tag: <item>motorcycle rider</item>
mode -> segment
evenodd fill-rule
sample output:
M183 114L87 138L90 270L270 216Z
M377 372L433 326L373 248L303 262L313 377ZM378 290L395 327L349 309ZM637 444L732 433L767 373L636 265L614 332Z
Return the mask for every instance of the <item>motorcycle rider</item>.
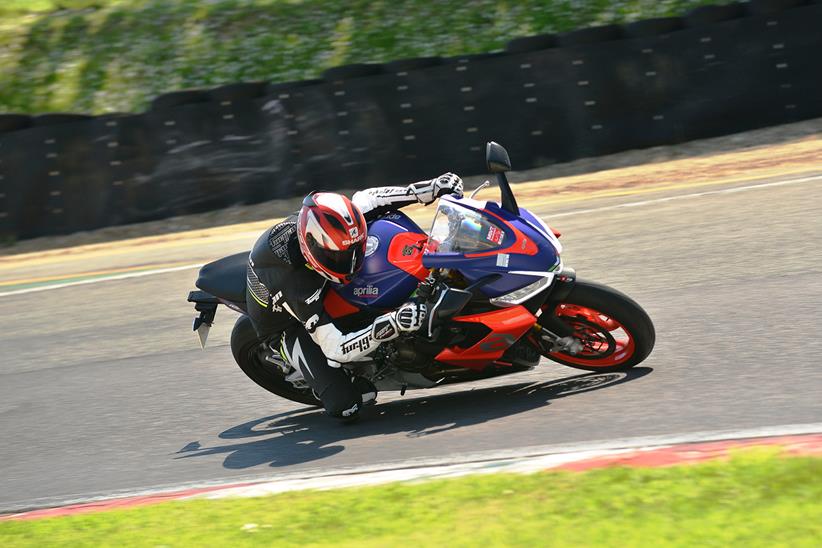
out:
M328 282L345 283L350 282L362 265L365 254L368 221L412 203L430 204L444 194L462 196L463 182L456 174L447 173L434 179L410 184L405 187L378 187L356 192L351 199L337 193L313 192L305 197L301 209L262 234L251 251L247 270L247 308L258 335L273 352L278 348L283 358L301 373L329 415L346 420L356 418L363 404L376 400L376 389L368 380L360 377L351 378L341 364L362 359L380 344L421 327L428 311L423 303L407 302L394 311L377 317L369 327L346 333L325 311L323 305ZM276 363L277 359L273 353L268 359Z

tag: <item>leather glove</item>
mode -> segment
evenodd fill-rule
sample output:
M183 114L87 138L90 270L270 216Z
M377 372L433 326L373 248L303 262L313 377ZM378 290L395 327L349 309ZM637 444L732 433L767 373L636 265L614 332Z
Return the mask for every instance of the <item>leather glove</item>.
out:
M408 302L402 305L398 310L394 312L398 329L402 332L414 332L421 328L427 316L428 311L427 306L423 303Z
M456 196L458 198L462 198L463 194L463 183L460 177L452 173L447 173L428 181L423 181L409 185L409 187L416 197L419 202L427 205L433 202L440 197L448 194Z
M395 311L381 316L376 319L372 328L372 338L379 343L383 342L396 338L401 333L408 333L416 331L422 327L427 316L428 310L427 305L420 303L407 302L401 306Z

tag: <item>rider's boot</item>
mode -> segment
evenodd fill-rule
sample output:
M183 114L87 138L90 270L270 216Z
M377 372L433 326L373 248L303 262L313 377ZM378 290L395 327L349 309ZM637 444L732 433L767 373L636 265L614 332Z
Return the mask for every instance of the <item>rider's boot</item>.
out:
M373 383L366 378L357 376L352 379L352 382L362 396L362 402L364 406L373 405L376 403L377 394L377 390Z
M291 369L290 365L281 354L281 341L280 337L275 337L266 344L266 352L264 357L265 361L279 368L283 374L288 374Z

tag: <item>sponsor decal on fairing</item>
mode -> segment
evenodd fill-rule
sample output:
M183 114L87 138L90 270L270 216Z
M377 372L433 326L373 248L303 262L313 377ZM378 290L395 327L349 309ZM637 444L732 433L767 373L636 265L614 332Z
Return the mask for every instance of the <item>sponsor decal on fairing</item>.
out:
M358 297L371 298L375 298L379 296L379 288L373 286L370 284L365 287L357 287L353 289L353 295Z
M378 248L379 244L379 239L375 236L368 236L366 242L365 257L368 257L374 253L375 253Z

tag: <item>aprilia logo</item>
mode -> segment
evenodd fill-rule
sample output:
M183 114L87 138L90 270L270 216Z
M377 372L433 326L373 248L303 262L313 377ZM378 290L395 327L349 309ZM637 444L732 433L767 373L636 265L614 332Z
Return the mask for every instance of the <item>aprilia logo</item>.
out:
M360 287L354 288L353 292L354 296L370 298L371 297L379 297L379 288L369 285L365 287Z

